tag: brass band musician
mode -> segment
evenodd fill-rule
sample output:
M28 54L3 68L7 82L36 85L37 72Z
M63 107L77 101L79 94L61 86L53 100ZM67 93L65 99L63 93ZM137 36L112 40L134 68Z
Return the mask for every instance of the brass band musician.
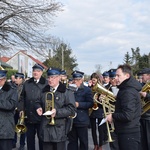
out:
M149 150L150 148L150 110L146 111L143 115L142 113L141 120L140 120L141 122L141 150ZM149 102L150 100L150 68L145 68L143 69L139 72L140 77L141 75L142 77L142 81L144 84L144 85L141 92L140 92L142 100L143 98L145 102ZM144 86L146 86L146 87L143 91Z
M40 137L43 142L43 150L66 150L66 143L68 131L66 129L68 125L67 118L70 116L74 116L74 115L76 111L75 104L75 100L74 93L69 89L67 89L65 85L60 82L60 77L61 79L60 73L60 69L58 68L49 68L47 71L48 85L46 85L42 91L42 95L41 96L36 102L36 110L38 114L38 115L42 116L40 135ZM48 111L52 112L51 116L44 116L43 112L44 113L46 112ZM47 107L49 109L46 111ZM52 98L50 100L49 96L50 97Z
M14 126L15 126L14 117L14 112L17 105L18 97L18 95L16 89L10 85L7 81L7 71L5 70L0 70L0 150L12 150L13 146L13 141L15 133Z
M92 113L90 115L90 119L91 127L92 137L94 145L94 149L92 150L102 150L102 146L105 142L107 140L107 136L105 131L106 129L105 124L104 124L100 126L99 125L101 121L103 118L103 110L102 105L96 102L94 102L94 106L90 109L92 109ZM99 75L97 73L93 73L90 78L89 86L91 87L91 88L97 84L101 84L100 82ZM99 101L100 95L100 93L97 97L97 101ZM97 128L98 130L98 137L97 134ZM96 92L93 92L93 96L95 93Z

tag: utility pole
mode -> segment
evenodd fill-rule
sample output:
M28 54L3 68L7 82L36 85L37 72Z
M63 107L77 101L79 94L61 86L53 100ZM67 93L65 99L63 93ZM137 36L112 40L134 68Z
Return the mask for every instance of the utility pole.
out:
M64 70L64 51L63 44L61 45L62 51L62 70Z

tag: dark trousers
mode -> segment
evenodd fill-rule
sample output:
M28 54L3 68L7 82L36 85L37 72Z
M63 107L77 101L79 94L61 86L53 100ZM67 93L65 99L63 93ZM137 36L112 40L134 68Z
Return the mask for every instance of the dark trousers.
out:
M118 139L119 149L122 150L140 150L140 141L141 137L140 132L136 132L136 133L117 134L118 135Z
M108 143L110 144L110 149L113 150L119 150L118 139L117 134L115 132L111 132L111 135L113 142Z
M43 150L43 147L42 142L39 137L40 124L36 124L26 123L27 129L27 134L26 132L27 140L27 149L30 150L35 150L35 138L36 134L37 134L39 145L39 150Z
M12 150L13 144L12 140L13 141L14 140L10 139L0 139L0 150Z
M141 119L141 150L150 150L150 120L147 120Z
M66 150L66 142L56 142L58 143L54 142L43 142L43 150Z
M23 145L24 147L25 143L26 134L21 134L20 137L20 141L19 142L22 147ZM19 112L17 110L14 116L15 122L16 125L18 123L19 117ZM17 133L15 133L15 138L14 136L13 144L16 144L17 142Z
M68 145L67 149L70 150L78 150L78 149L78 139L80 143L79 147L80 147L79 149L82 150L88 150L88 126L82 127L77 127L73 125L72 130L69 132L68 137L69 142Z
M105 140L106 142L107 139L107 135L106 124L104 124L100 126L99 125L102 119L103 118L97 118L98 123L97 121L96 123L96 118L90 118L91 128L92 136L94 145L97 145L102 146ZM98 130L98 134L99 134L97 137L97 128Z

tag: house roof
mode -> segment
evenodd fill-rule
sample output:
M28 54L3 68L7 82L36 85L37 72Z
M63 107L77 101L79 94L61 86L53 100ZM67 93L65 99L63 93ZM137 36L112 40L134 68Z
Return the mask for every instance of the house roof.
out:
M11 58L7 57L4 56L0 58L2 60L0 61L6 62Z
M42 62L37 59L36 59L30 55L28 55L32 60L44 67L44 69L48 69L49 68L42 63Z
M30 55L29 56L25 50L21 50L15 54L11 57L10 58L8 57L4 57L6 56L1 57L1 60L6 63L6 62L12 58L20 52L21 52L25 55L26 55L31 58L34 62L39 64L44 67L44 69L48 70L47 69L49 68L42 63L42 62L35 58Z

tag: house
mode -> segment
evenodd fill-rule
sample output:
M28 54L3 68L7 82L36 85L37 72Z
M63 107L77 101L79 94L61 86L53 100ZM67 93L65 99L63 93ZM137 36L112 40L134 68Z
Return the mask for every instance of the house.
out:
M22 73L27 74L28 77L32 77L32 67L35 66L33 65L37 63L43 66L46 71L49 68L46 66L40 61L32 56L28 54L27 55L27 51L21 50L20 51L16 53L16 54L9 58L4 56L2 57L1 58L2 61L13 67L14 70L18 70L18 72Z

